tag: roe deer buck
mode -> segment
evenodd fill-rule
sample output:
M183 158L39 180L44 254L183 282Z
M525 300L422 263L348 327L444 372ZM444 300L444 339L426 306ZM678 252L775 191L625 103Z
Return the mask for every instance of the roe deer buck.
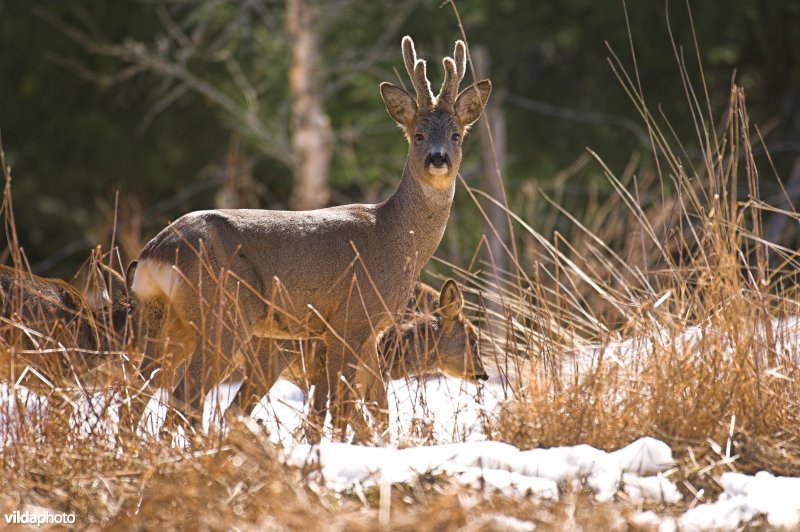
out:
M388 113L400 126L411 146L400 184L390 198L379 204L354 204L310 211L230 210L197 211L183 216L156 235L141 252L133 286L147 338L139 374L146 379L166 365L157 375L162 387L170 383L177 363L188 358L186 374L173 393L179 409L189 409L191 423L197 426L205 393L222 378L221 370L237 364L233 357L254 335L279 339L321 339L326 346L328 373L325 394L330 393L334 433L343 436L351 414L350 385L359 364L379 378L380 370L376 354L378 336L395 321L395 314L404 308L418 274L438 247L449 216L461 157L461 139L483 111L492 87L487 79L457 93L466 68L466 48L462 41L456 41L454 58L444 57L445 78L438 96L432 95L424 61L417 58L411 37L402 38L403 60L416 92L416 100L402 89L384 81L379 87ZM139 403L131 414L137 424L145 406ZM388 415L377 421L385 427Z
M417 313L396 327L389 327L379 340L378 353L381 375L387 379L394 380L413 375L419 376L438 373L474 381L488 379L479 351L477 330L463 315L463 298L456 282L449 280L442 285L441 295L435 292L427 296L432 300L423 313ZM318 391L327 377L325 363L325 348L311 341L305 345L302 353L296 350L293 342L279 341L276 354L270 345L263 345L255 358L256 366L245 367L245 380L230 404L249 416L261 398L266 395L279 376L285 377L308 393L311 387ZM327 396L314 392L314 408L323 423ZM364 383L357 379L358 386L362 388ZM322 431L318 426L314 438Z
M106 350L109 337L122 336L132 307L123 276L109 270L114 278L109 295L104 286L102 299L111 298L108 302L102 301L92 306L75 287L60 279L45 278L0 264L0 313L2 317L0 351L10 353L14 350L15 355L10 364L3 364L3 373L15 381L28 368L34 369L42 377L53 383L83 376L96 367L110 360ZM43 380L32 377L29 372L22 383L37 392L49 389ZM129 273L136 267L132 262Z

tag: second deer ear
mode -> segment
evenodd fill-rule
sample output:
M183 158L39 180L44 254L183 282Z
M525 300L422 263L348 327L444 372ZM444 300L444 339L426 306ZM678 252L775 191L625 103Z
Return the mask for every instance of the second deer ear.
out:
M104 275L103 268L95 264L90 271L86 290L84 294L84 299L89 308L95 311L102 309L110 302L112 297L109 292Z
M458 96L455 103L455 109L456 115L463 127L468 127L478 119L488 101L492 88L490 80L483 80L464 89Z
M401 88L387 82L380 83L380 91L387 110L392 118L400 125L406 129L410 127L416 114L417 106L414 98Z
M450 318L455 318L462 312L463 306L463 296L456 282L449 278L442 287L439 302L439 307L443 316Z

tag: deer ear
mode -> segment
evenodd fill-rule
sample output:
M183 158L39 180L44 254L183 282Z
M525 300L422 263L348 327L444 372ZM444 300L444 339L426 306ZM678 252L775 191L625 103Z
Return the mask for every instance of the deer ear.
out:
M103 270L100 266L96 265L90 267L85 290L83 294L85 302L89 308L95 311L103 308L110 302L112 297L109 292Z
M442 286L439 302L440 303L439 308L444 317L452 319L457 317L463 311L463 296L456 282L449 278Z
M132 293L132 287L133 281L138 264L138 261L134 260L129 263L125 275L125 284L129 294Z
M414 98L401 88L387 82L380 83L380 91L387 110L392 118L405 129L409 128L417 111L417 106Z
M468 127L478 119L488 101L492 88L490 80L483 80L472 85L463 90L458 96L455 103L455 111L456 115L463 127Z
M97 310L104 307L109 303L113 303L121 299L127 299L129 294L129 290L136 262L134 261L128 267L125 278L123 275L102 263L95 267L95 272L97 283L96 293L90 293L87 297L87 302L91 308Z

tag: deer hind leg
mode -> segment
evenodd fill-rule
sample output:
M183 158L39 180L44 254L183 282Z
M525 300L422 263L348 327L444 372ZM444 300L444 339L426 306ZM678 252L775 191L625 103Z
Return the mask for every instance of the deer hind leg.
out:
M133 382L129 383L126 395L120 409L120 433L124 430L130 430L132 435L136 436L136 431L152 394L151 390L168 385L169 381L163 366L163 361L168 351L174 349L180 349L180 346L166 346L166 334L164 330L165 314L168 310L166 301L157 300L145 303L141 317L142 335L144 342L143 357L136 371L131 372Z
M256 290L260 290L259 279L252 264L243 256L235 258L229 271L224 274L224 285L214 289L218 296L206 310L204 320L202 315L196 316L195 323L206 323L200 331L200 338L173 395L176 410L184 416L196 431L202 427L203 404L206 394L237 366L236 353L252 338L255 322L262 313L263 303Z
M262 397L266 394L271 384L263 381L270 380L273 384L277 377L272 377L273 346L271 341L253 338L250 344L255 344L255 352L250 356L245 355L242 364L243 380L230 405L229 410L249 416Z
M249 416L260 401L269 391L286 368L294 361L295 355L278 347L274 340L268 339L254 338L251 342L255 348L254 352L249 356L245 356L243 364L244 378L242 384L232 400L231 407Z

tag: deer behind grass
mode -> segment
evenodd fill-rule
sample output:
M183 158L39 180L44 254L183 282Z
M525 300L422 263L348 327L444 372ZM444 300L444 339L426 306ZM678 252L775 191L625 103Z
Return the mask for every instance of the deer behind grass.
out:
M440 294L430 288L424 296L428 301L428 305L420 305L421 310L398 326L387 329L378 342L378 357L381 375L388 380L439 373L472 381L488 380L479 351L479 340L477 330L463 314L463 298L456 282L449 280L444 283ZM325 405L328 397L318 392L327 378L325 348L314 341L306 342L301 352L296 349L295 343L283 341L276 346L263 344L254 358L256 365L247 364L245 368L246 379L233 399L232 405L249 415L281 374L307 392L314 386L314 411L322 418L311 423L324 422ZM362 375L355 384L367 395Z
M438 247L448 219L461 159L461 139L481 114L492 87L487 79L457 93L465 72L466 52L463 42L456 42L454 58L444 58L445 76L438 97L431 92L424 61L417 59L412 40L405 36L402 46L404 61L417 95L416 99L388 82L379 86L387 109L411 144L399 187L389 199L377 205L356 204L302 212L258 210L216 210L188 213L164 229L143 248L133 285L147 337L140 373L147 379L163 365L158 381L163 385L171 384L176 363L189 357L187 373L173 393L179 408L191 410L191 421L197 426L204 394L219 381L225 368L238 364L233 355L254 336L282 339L321 338L327 351L331 400L335 431L342 435L352 408L347 383L353 380L357 365L366 365L378 376L377 337L392 323L409 298L416 277ZM145 405L137 404L133 414L137 423Z
M488 377L480 355L478 331L463 314L463 295L454 280L448 280L443 285L439 296L432 306L434 311L430 314L418 314L411 320L402 324L398 327L390 327L380 340L382 368L386 377L392 381L411 375L421 376L433 373L442 373L446 375L473 381L486 381Z
M36 391L48 391L62 382L85 376L94 368L109 361L109 341L123 336L132 307L123 278L117 273L109 295L103 288L104 303L111 303L99 308L90 304L77 289L63 280L41 277L0 264L0 315L2 319L0 342L0 351L12 358L2 364L4 376L16 382L28 368L35 372L26 372L22 384Z

